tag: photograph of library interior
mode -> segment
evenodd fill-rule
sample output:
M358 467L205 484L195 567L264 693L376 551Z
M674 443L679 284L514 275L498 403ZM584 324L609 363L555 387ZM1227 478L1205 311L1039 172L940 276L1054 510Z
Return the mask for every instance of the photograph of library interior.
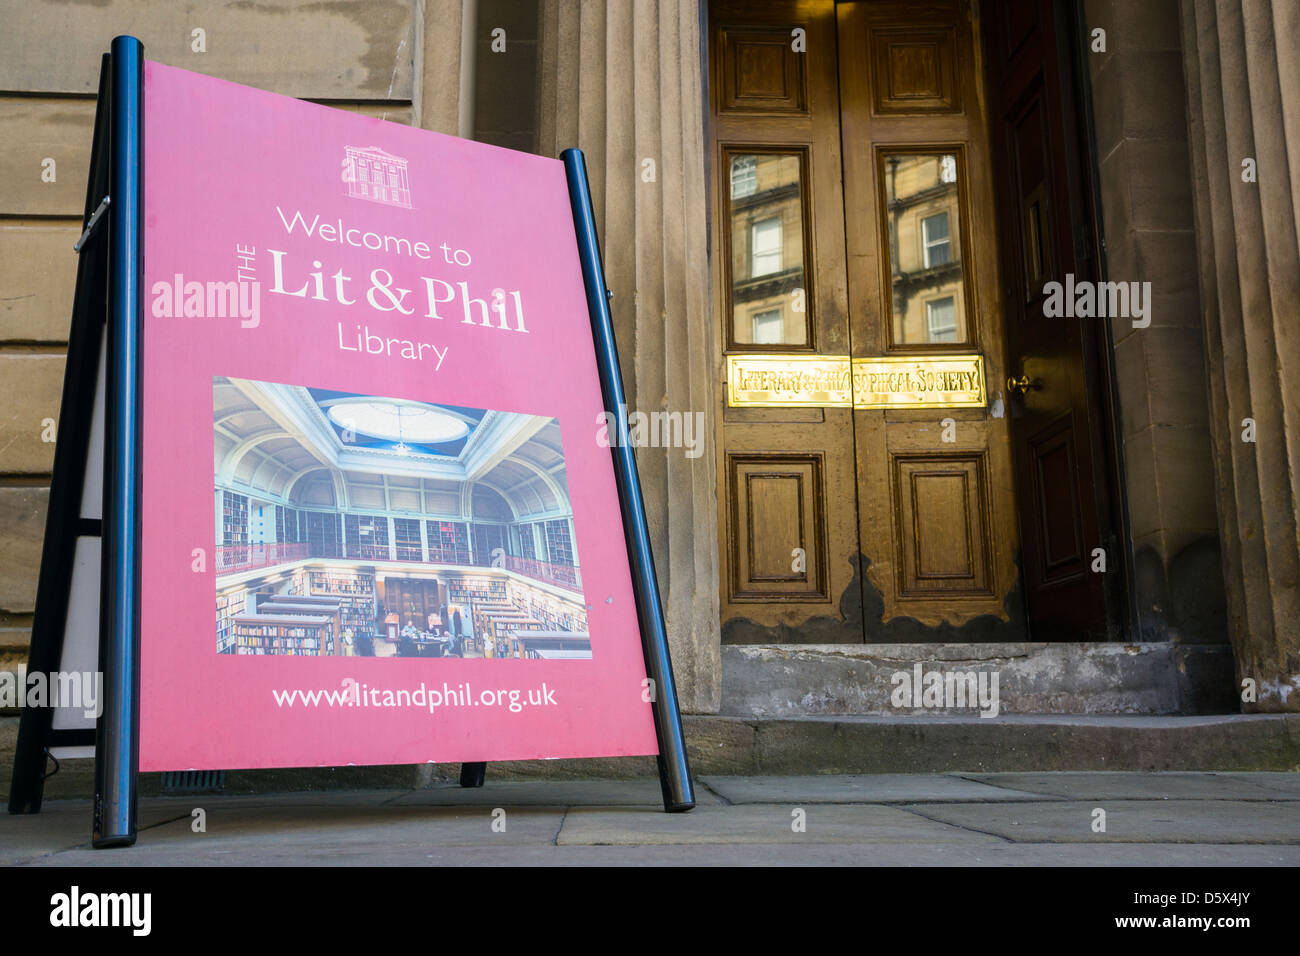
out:
M213 385L216 543L216 633L218 653L250 655L590 659L591 648L559 427L555 418L218 377Z

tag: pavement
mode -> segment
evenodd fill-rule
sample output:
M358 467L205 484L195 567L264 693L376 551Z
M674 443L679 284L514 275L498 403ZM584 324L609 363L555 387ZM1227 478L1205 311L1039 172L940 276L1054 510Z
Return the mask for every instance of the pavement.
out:
M240 795L210 794L142 798L138 842L131 848L95 851L88 845L92 806L87 799L47 800L40 815L0 815L0 864L10 866L549 865L1234 866L1300 866L1300 772L1038 772L698 777L697 808L681 815L662 812L657 779L497 780L471 791L443 782L422 789L330 791Z

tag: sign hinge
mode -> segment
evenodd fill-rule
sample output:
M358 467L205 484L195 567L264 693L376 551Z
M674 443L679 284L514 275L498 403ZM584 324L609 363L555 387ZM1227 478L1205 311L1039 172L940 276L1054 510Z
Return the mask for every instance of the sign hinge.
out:
M79 253L84 245L93 234L102 215L111 203L111 197L106 195L101 201L90 217L81 236L74 245L74 251Z

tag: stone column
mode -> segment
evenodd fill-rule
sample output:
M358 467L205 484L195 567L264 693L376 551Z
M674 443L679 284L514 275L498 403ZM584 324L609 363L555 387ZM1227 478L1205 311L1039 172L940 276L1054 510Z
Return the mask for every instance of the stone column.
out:
M584 150L587 162L629 406L631 410L679 412L697 448L640 448L637 457L682 709L694 713L717 712L721 693L717 516L712 421L696 429L697 413L710 414L715 366L711 326L702 11L699 0L544 0L542 8L539 153L552 156L573 145Z
M1300 598L1298 594L1300 413L1300 177L1300 4L1262 0L1181 0L1181 13L1189 134L1196 202L1196 226L1220 521L1231 633L1239 680L1253 680L1259 699L1242 703L1245 711L1300 712ZM1252 160L1256 175L1242 179L1246 160Z
M414 124L420 128L469 138L473 136L473 118L476 0L417 0L413 58L414 73L413 96Z

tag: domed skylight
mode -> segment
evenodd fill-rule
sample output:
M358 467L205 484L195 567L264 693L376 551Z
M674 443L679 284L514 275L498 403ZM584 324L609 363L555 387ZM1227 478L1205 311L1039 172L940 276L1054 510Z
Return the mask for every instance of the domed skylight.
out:
M401 443L438 444L457 440L467 435L470 429L468 423L458 417L425 404L391 399L360 398L338 400L329 405L327 413L330 420L344 430L351 430L360 435Z

